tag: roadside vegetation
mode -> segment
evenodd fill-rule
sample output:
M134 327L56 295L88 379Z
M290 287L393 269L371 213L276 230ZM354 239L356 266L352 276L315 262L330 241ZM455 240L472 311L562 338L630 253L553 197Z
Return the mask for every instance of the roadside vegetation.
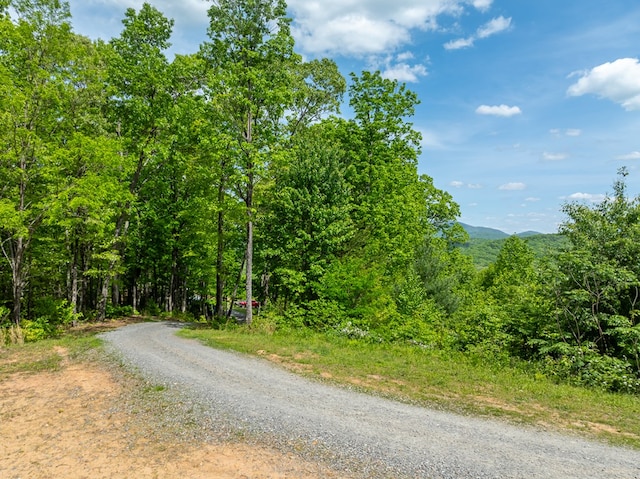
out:
M549 430L573 433L585 437L640 449L640 397L602 391L558 383L539 373L533 373L527 364L497 364L493 358L434 350L406 344L371 344L336 334L319 334L308 331L285 331L271 332L271 328L257 323L253 328L229 327L217 330L196 327L182 330L179 334L185 337L198 339L208 346L233 350L262 357L298 374L317 380L348 387L411 403L460 413L499 418L521 424L534 425Z
M120 36L104 41L92 41L73 33L69 5L57 0L0 0L0 345L53 339L74 325L136 314L194 320L213 328L242 321L251 335L234 330L234 336L250 345L256 328L272 332L260 341L302 337L325 343L331 353L313 358L340 356L333 341L370 363L367 370L413 400L437 402L437 396L466 398L455 407L493 410L481 399L495 377L521 376L522 388L496 393L501 403L511 394L531 415L542 399L527 392L533 385L548 384L550 397L587 394L636 405L640 390L640 199L626 188L627 168L620 168L610 194L597 204L569 203L562 206L565 218L557 237L544 237L541 246L516 236L507 237L480 266L463 249L469 238L457 220L461 212L450 194L435 187L432 177L418 172L422 138L411 122L420 98L405 85L369 70L344 78L331 58L306 61L296 54L284 1L219 0L210 7L208 37L196 53L168 58L173 22L151 4L124 11ZM451 377L469 375L464 386L451 382L452 392L435 393L412 386L400 387L404 374L450 368ZM378 371L376 355L395 351L417 362ZM421 385L445 381L417 376ZM349 119L339 113L342 104L348 105ZM234 303L249 306L233 312Z

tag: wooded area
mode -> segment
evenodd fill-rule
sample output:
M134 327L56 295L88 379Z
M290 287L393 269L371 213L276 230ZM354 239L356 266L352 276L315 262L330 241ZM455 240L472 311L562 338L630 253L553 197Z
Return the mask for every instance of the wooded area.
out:
M569 241L559 254L537 259L524 241L514 235L504 242L495 262L479 272L457 246L466 242L464 230L455 222L460 210L448 193L434 187L432 178L417 173L421 137L410 122L419 98L404 85L368 71L344 79L331 59L304 60L296 54L283 0L219 0L209 9L209 39L193 54L167 58L173 22L149 4L125 11L121 35L108 41L92 41L73 32L68 4L55 0L0 0L0 238L4 260L0 265L0 330L19 325L28 340L42 338L69 323L135 313L167 314L217 322L227 315L235 299L260 302L259 320L273 323L276 328L310 328L377 342L408 341L425 348L449 348L484 355L498 361L521 361L533 370L568 381L624 392L640 392L640 327L637 323L640 280L640 208L638 199L628 199L622 168L611 195L598 205L566 204L566 221L560 231ZM338 114L343 102L349 104L351 119ZM253 307L247 307L247 323L253 322Z

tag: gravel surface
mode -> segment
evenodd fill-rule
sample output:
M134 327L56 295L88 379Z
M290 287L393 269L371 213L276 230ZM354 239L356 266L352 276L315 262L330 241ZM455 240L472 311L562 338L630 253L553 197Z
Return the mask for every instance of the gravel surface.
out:
M350 475L369 478L608 478L640 479L640 453L531 428L517 427L498 421L485 420L416 407L304 379L259 359L206 347L196 341L179 338L174 334L180 325L172 323L139 323L102 335L126 363L151 380L165 385L191 401L207 426L258 439L284 450L295 451L308 458L324 461Z

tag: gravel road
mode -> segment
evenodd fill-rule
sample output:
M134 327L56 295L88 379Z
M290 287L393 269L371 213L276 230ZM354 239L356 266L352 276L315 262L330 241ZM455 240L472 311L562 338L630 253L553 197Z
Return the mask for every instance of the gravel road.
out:
M498 421L480 419L412 406L304 379L259 359L205 347L198 342L177 337L175 333L179 325L172 323L140 323L118 329L102 336L126 363L151 380L165 385L187 398L212 427L234 428L237 432L262 439L280 447L331 462L333 466L357 477L378 478L608 478L640 479L640 453L530 428L517 427Z

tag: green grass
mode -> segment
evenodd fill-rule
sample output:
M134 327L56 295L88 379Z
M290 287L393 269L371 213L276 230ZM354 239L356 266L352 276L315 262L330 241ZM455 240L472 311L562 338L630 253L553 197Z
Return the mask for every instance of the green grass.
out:
M0 381L12 374L19 373L36 373L46 371L58 371L66 358L74 359L100 346L101 342L95 335L76 334L66 335L60 338L43 340L19 345L6 346L0 349Z
M369 344L338 337L302 332L278 332L274 334L240 328L231 328L226 330L186 329L180 332L181 336L197 339L210 346L238 351L263 357L299 374L404 401L461 413L501 418L515 423L535 425L546 429L567 432L589 438L640 449L640 397L610 393L554 383L541 375L533 375L520 368L500 365L479 357L472 357L457 353L423 349L407 345Z

